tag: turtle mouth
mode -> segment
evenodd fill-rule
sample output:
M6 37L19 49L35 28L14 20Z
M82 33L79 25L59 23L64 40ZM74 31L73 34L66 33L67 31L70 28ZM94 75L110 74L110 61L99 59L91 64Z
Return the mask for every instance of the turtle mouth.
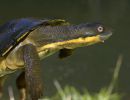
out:
M103 42L107 39L112 35L112 32L111 32L104 34L100 34L100 36L99 36L101 41Z

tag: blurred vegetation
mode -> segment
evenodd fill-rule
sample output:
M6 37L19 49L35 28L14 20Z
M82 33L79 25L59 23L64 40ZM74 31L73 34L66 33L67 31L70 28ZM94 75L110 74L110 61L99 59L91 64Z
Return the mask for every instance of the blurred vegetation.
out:
M117 93L114 93L108 94L108 90L106 88L102 88L99 92L99 93L92 94L88 92L90 91L87 91L83 93L83 94L76 90L74 87L67 86L62 90L58 90L58 93L55 95L49 98L41 99L39 100L121 100L121 96Z
M81 93L73 87L69 86L66 86L63 90L61 87L59 83L57 82L59 81L55 81L54 83L56 87L58 92L56 93L57 94L49 98L48 97L43 99L39 99L42 100L121 100L122 97L123 96L115 92L113 92L115 85L116 85L119 74L120 69L122 62L122 56L121 54L118 58L114 72L112 80L110 84L107 88L103 88L97 93L93 94L89 93L89 91L87 90L83 93Z

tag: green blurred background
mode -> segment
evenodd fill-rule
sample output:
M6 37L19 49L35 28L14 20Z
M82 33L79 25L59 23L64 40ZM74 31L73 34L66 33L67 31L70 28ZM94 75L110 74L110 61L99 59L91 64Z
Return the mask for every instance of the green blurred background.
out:
M116 61L119 54L123 54L124 56L119 78L117 86L115 90L119 92L124 94L125 98L130 98L130 60L130 29L129 31L130 25L130 0L0 0L0 24L12 19L25 17L44 18L60 18L65 19L69 21L74 24L77 24L87 22L101 22L105 24L113 29L113 36L104 43L100 43L92 46L82 48L78 48L71 57L63 60L58 59L57 53L54 55L42 60L42 65L44 84L45 88L44 93L45 96L49 96L53 95L56 91L54 84L53 85L54 80L58 80L61 86L71 85L75 87L81 91L86 88L92 92L97 92L101 88L106 86L110 83L112 76L113 71L115 67ZM12 78L10 77L5 86L4 90L6 93L5 98L8 98L8 86L14 86L16 77L19 73L14 74L16 75L10 75L14 77ZM14 90L15 95L18 95L16 87L15 86Z

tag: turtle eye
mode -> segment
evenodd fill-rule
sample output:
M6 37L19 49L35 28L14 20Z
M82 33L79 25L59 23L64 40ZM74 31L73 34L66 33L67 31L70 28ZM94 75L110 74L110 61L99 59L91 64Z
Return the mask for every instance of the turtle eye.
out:
M98 26L100 27L97 27L97 31L99 32L103 32L104 28L102 26Z

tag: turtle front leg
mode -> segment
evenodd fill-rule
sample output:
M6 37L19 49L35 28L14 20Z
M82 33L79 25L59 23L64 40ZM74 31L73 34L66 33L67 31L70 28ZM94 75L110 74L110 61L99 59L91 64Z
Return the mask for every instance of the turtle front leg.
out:
M31 44L28 44L24 46L23 49L23 54L25 55L23 55L25 70L25 79L27 87L27 93L28 91L30 95L32 100L37 100L42 96L43 92L43 84L41 76L40 60L40 59L39 57L35 46Z

